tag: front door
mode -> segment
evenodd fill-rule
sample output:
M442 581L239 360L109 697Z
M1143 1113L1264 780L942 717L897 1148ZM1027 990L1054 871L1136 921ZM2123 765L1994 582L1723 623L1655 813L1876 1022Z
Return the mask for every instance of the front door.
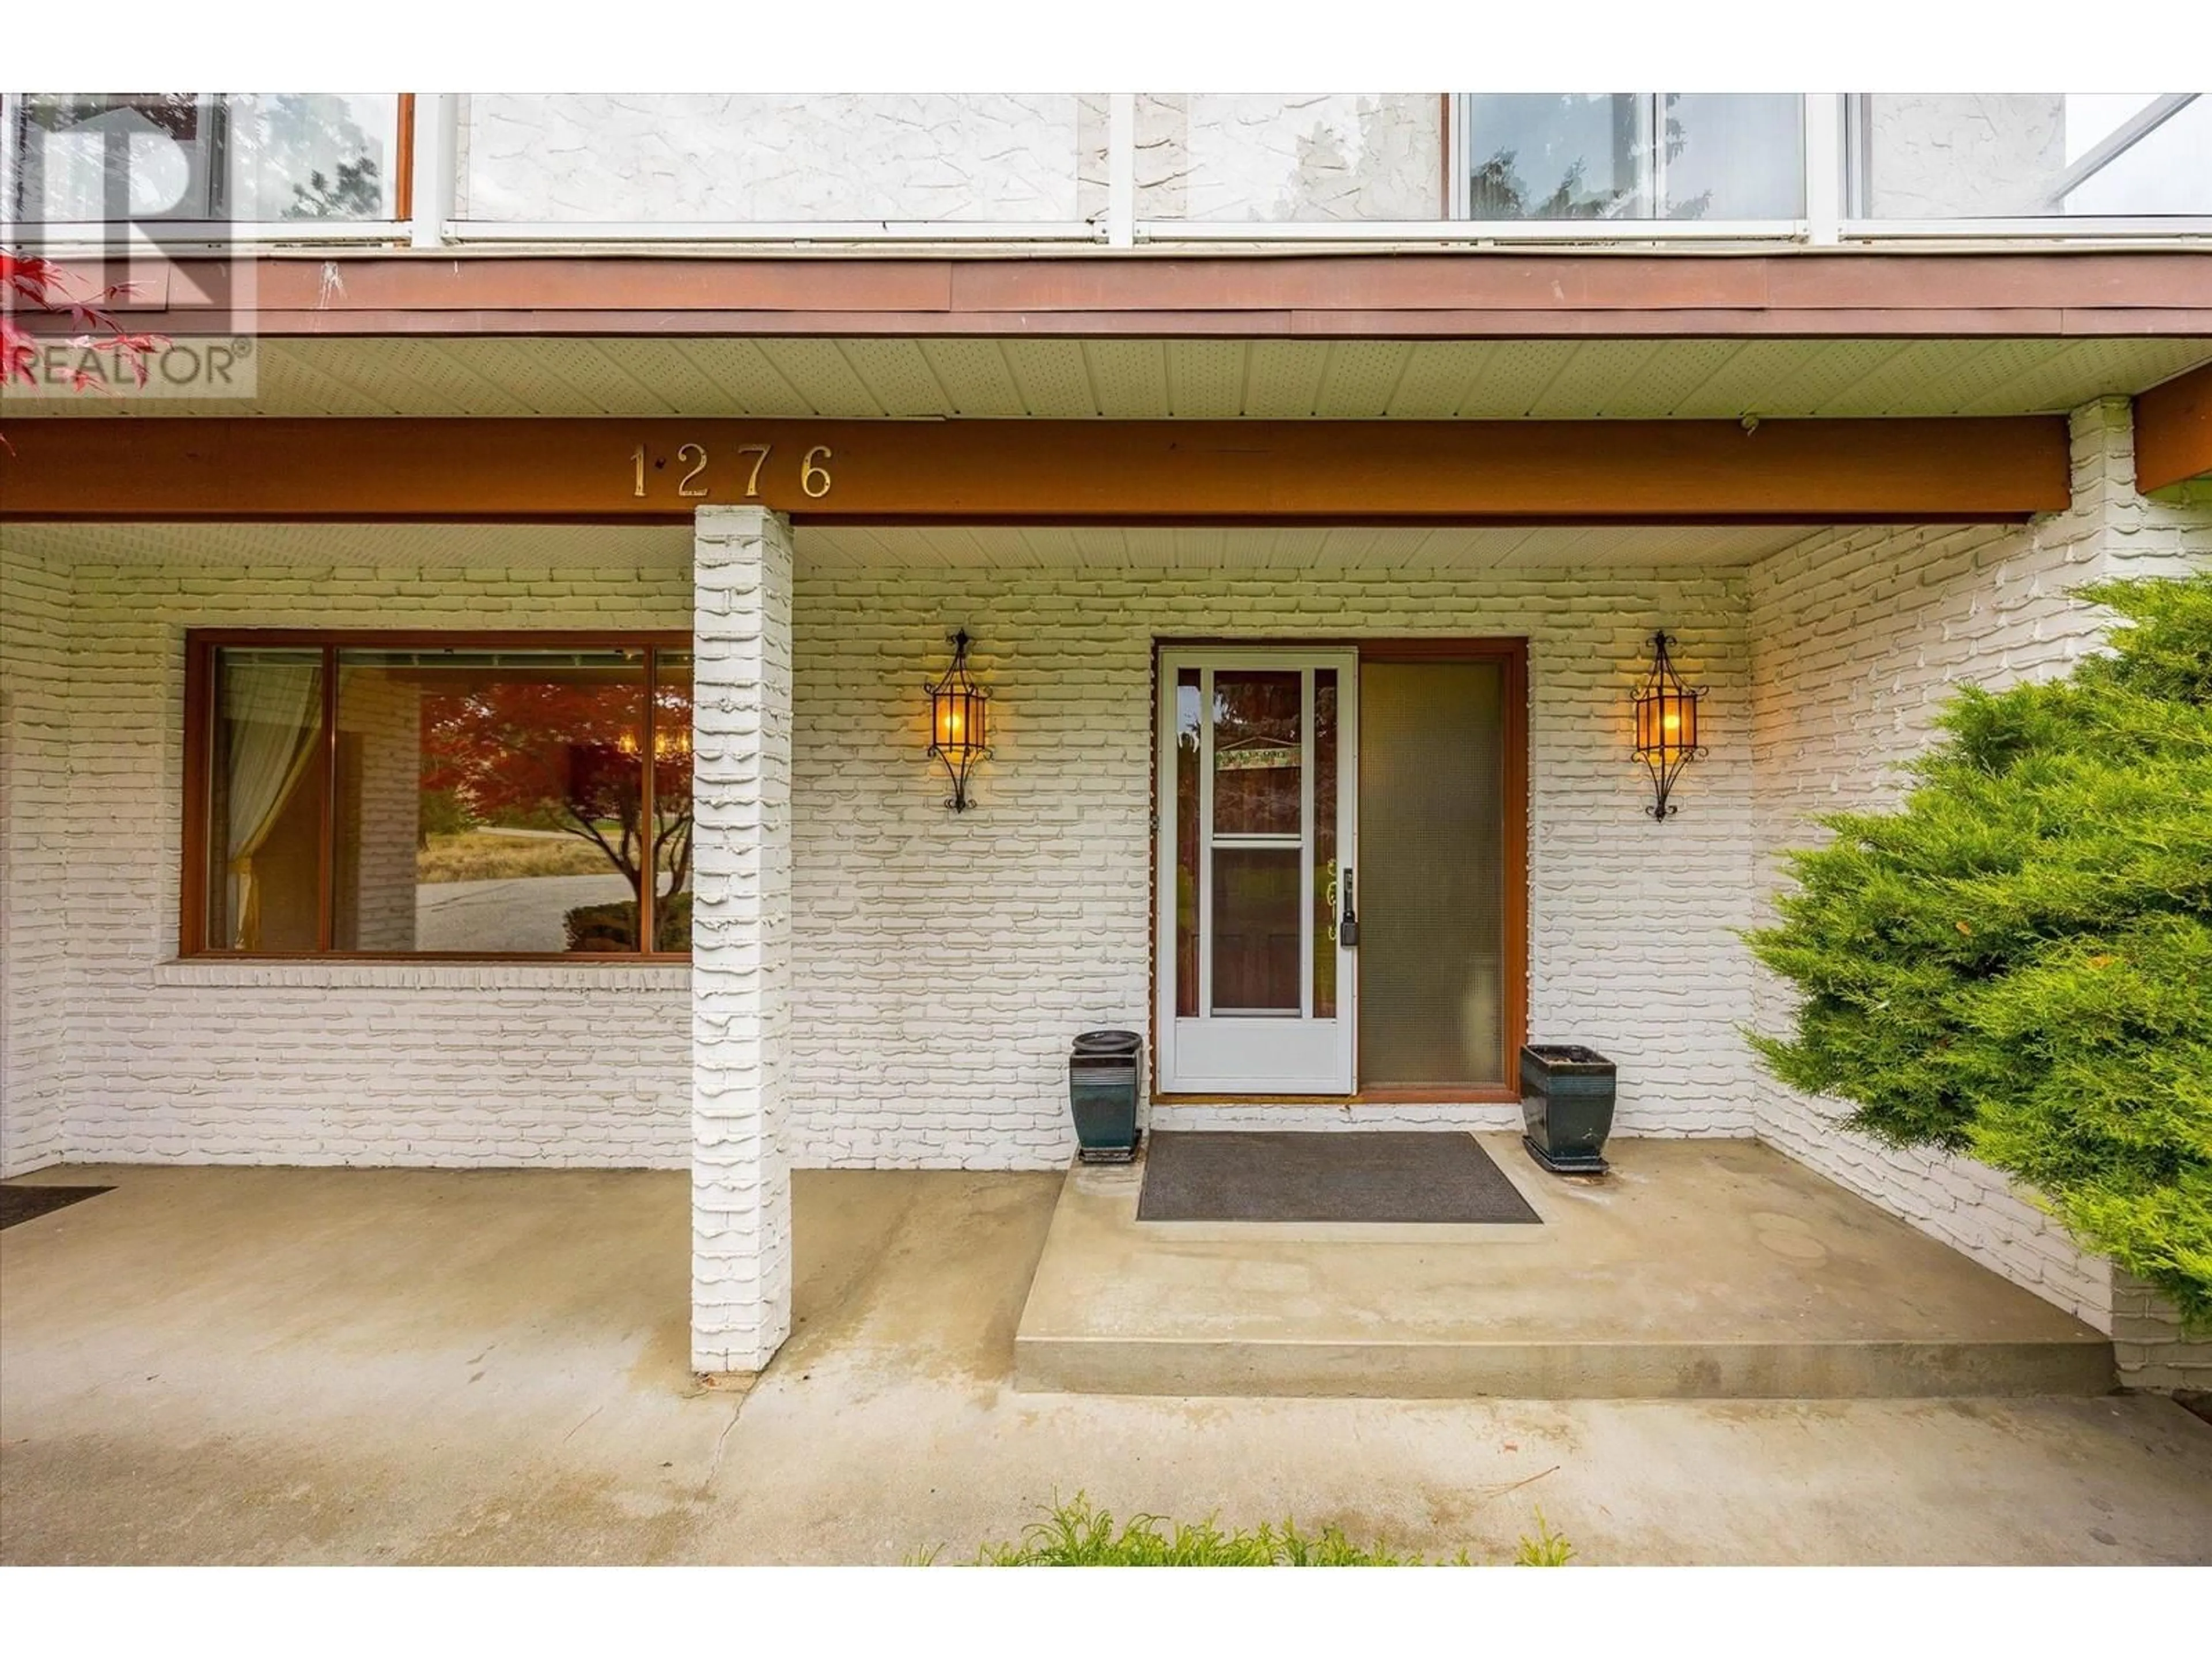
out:
M1346 922L1356 906L1358 658L1354 651L1255 648L1170 648L1160 653L1158 777L1158 1060L1163 1092L1342 1096L1352 1091L1358 959Z

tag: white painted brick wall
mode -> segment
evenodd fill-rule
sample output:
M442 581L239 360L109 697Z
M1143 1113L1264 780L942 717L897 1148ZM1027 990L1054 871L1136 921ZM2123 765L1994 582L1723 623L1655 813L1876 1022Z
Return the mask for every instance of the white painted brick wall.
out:
M792 976L793 552L788 520L757 507L709 507L698 512L695 556L695 884L692 1030L693 1367L702 1372L755 1371L765 1365L790 1330L792 1226L787 1149L780 1142L794 1021Z
M2061 675L2100 644L2106 614L2068 595L2076 585L2111 574L2177 573L2212 556L2212 510L2142 499L2133 492L2131 432L2124 399L2087 405L2073 417L2073 507L2025 526L1870 528L1820 533L1756 563L1748 573L1758 841L1770 849L1819 842L1814 814L1891 805L1905 783L1893 764L1928 746L1935 713L1957 684L1991 686ZM2103 1330L2117 1329L2111 1266L2076 1249L2053 1221L1999 1175L1969 1159L1887 1149L1835 1127L1841 1105L1809 1099L1756 1073L1756 1117L1762 1139ZM1787 988L1760 974L1754 1000L1761 1029L1781 1030L1790 1004ZM2172 1352L2188 1358L2168 1314L2141 1316ZM2142 1386L2174 1386L2163 1372L2125 1354Z
M894 572L802 582L797 611L795 1038L789 1150L799 1164L1048 1167L1068 1152L1062 1057L1074 1030L1145 1021L1150 644L1154 635L1529 634L1532 644L1532 1018L1538 1036L1591 1040L1623 1062L1623 1132L1749 1133L1752 1118L1735 1028L1749 998L1729 930L1749 919L1748 681L1739 580L1698 573L1396 580L1374 575L1144 579L1060 571L969 580ZM187 625L682 625L691 599L683 571L252 568L80 563L69 575L90 652L74 665L67 928L82 1001L52 1087L70 1097L66 1155L80 1158L453 1164L556 1161L680 1164L687 1156L686 1003L665 969L172 964L180 830L182 637ZM1650 628L1676 629L1687 669L1714 689L1706 726L1716 750L1683 784L1684 815L1662 830L1644 817L1641 772L1627 761L1626 702ZM984 634L980 661L998 690L999 753L982 770L983 809L955 819L924 748L921 682L943 666L943 635L964 619ZM1402 1108L1361 1121L1437 1121L1434 1109ZM1471 1107L1455 1120L1504 1124L1512 1108Z
M1063 1070L1069 1038L1087 1027L1147 1025L1151 678L1154 637L1329 638L1502 634L1530 637L1532 1028L1537 1038L1592 1042L1620 1062L1623 1133L1749 1134L1753 1121L1740 1023L1749 1017L1749 969L1731 932L1753 917L1748 659L1740 580L1710 573L1525 573L1408 579L1377 573L1132 574L1043 570L801 575L796 605L793 1153L801 1165L1055 1167L1072 1152ZM1685 674L1712 689L1704 726L1713 752L1682 781L1680 817L1661 827L1644 815L1650 787L1631 759L1629 698L1647 663L1649 634L1662 624L1678 635ZM975 636L975 672L993 691L993 756L977 770L975 811L949 813L942 771L928 758L925 682L943 671L949 633L963 625ZM1513 1122L1516 1108L1362 1112L1362 1121ZM1176 1109L1177 1123L1253 1119L1253 1111Z
M681 969L599 966L262 965L173 963L180 860L183 644L186 627L688 627L692 586L688 569L471 569L82 563L54 568L6 551L7 659L7 1121L10 1171L63 1157L80 1160L457 1165L538 1164L683 1167L690 1158L690 975ZM73 653L59 650L64 586L73 605ZM66 1096L66 1131L48 1102Z
M42 559L0 545L0 1176L15 1176L55 1161L65 1154L65 1019L73 1002L63 896L67 891L71 826L67 801L69 599L68 572Z
M2112 1321L2110 1328L2117 1363L2124 1381L2141 1389L2212 1390L2212 1340L2185 1336L2170 1304L2148 1284L2125 1270L2114 1268L2112 1277Z

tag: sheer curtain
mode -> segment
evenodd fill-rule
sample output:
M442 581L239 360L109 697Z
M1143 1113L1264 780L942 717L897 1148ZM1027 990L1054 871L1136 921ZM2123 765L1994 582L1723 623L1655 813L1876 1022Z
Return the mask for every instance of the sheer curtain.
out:
M229 915L234 919L234 949L257 949L260 936L260 902L252 861L320 750L322 717L321 670L319 660L302 662L233 662L223 676L223 711L228 738L227 857L231 887Z

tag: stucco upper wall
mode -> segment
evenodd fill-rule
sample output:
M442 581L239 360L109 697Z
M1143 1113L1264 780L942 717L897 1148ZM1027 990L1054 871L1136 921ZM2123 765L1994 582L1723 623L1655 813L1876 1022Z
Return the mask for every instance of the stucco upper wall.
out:
M1444 99L1437 94L1328 94L1298 96L1238 94L1144 94L1136 102L1136 183L1138 218L1213 222L1379 220L1416 221L1446 217Z
M2052 191L2066 167L2066 111L2063 94L1875 94L1868 96L1863 152L1866 172L1866 214L1875 218L1941 218L2045 214L2053 210Z
M481 223L787 223L876 222L1078 225L1099 219L1109 202L1109 96L1097 94L564 94L474 93L460 99L456 137L455 218ZM1429 93L1143 93L1133 95L1135 214L1155 223L1443 220L1450 215L1450 94ZM1862 179L1860 212L1876 219L2040 216L2058 210L2053 193L2069 163L2068 102L2063 94L1872 94L1857 107L1852 166Z
M785 222L872 221L1069 223L1097 217L1107 205L1106 94L471 94L464 101L459 131L456 217L492 222ZM1443 98L1436 94L1145 94L1136 99L1137 216L1218 221L1440 218L1445 215Z
M1102 94L469 94L459 122L456 217L480 222L622 222L872 221L1070 222L1093 216L1105 204L1105 96Z

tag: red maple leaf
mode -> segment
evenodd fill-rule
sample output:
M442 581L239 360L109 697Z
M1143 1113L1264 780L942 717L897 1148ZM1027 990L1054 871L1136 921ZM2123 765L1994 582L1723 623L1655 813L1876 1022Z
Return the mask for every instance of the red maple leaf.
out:
M55 261L42 257L0 251L0 386L38 386L39 338L15 321L21 313L68 318L80 331L67 342L76 350L108 355L142 386L147 383L151 357L168 345L167 336L128 330L110 307L130 296L131 284L112 285L92 295L72 294L70 276ZM106 389L107 378L93 374L81 363L64 377L74 392ZM0 432L0 448L13 449Z

